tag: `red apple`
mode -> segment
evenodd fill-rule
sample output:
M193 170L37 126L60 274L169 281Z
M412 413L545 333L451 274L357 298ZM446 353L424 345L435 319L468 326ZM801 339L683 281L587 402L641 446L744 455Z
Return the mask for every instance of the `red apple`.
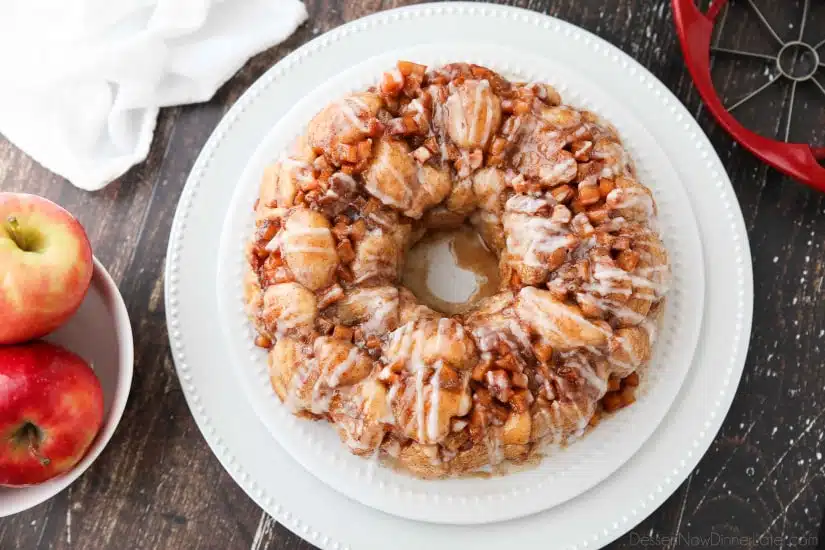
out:
M72 469L85 454L100 428L103 420L103 394L99 380L88 364L77 355L59 346L41 340L28 344L0 347L0 486L22 486L40 483Z
M32 195L15 193L0 193L0 320L0 344L19 343L46 335L66 321L79 307L90 285L93 269L93 257L88 238L82 226L70 213L47 199Z

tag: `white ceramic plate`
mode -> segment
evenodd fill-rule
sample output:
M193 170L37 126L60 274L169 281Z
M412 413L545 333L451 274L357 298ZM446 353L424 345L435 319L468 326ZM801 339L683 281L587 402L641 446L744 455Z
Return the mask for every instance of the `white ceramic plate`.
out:
M663 502L688 475L712 441L733 398L744 365L752 312L752 276L744 224L724 168L701 130L677 99L635 61L600 39L566 23L527 10L475 4L422 5L381 13L342 27L302 47L274 67L241 98L221 122L193 168L175 217L167 258L166 301L170 339L181 384L199 427L221 463L246 492L279 522L321 548L338 550L342 548L383 550L389 542L399 550L509 547L515 545L572 549L599 547L626 532ZM574 60L580 76L601 86L649 132L667 156L685 188L698 225L705 258L705 312L695 356L684 383L663 422L631 460L591 490L543 512L523 518L481 526L436 525L410 521L382 513L348 499L307 472L278 445L247 400L241 381L228 374L232 360L222 333L217 304L217 254L211 253L222 236L222 224L235 188L253 150L263 142L276 119L341 68L371 57L379 47L408 48L420 44L456 40L458 28L462 44L489 44L492 37L514 49L551 53L555 61Z
M90 288L79 309L67 322L48 336L46 340L59 344L87 360L100 380L104 397L104 421L99 433L84 458L69 472L41 484L20 488L10 488L0 487L0 517L20 512L41 503L59 493L82 475L100 454L110 439L122 416L130 389L133 371L133 340L128 314L117 286L103 266L95 259L94 271Z
M684 188L666 154L633 115L603 91L599 85L580 76L574 67L507 47L487 45L435 44L388 52L351 67L310 92L276 123L252 156L237 185L223 229L223 237L219 251L217 295L221 319L235 370L251 404L277 441L308 470L345 495L385 512L420 521L468 524L506 520L542 511L584 492L606 478L632 456L657 427L676 396L693 359L700 328L704 293L703 260L697 227ZM472 478L432 481L418 480L351 454L330 424L298 419L278 400L269 382L266 353L254 345L254 331L244 311L242 280L246 268L244 248L254 228L253 209L264 168L286 151L321 107L351 91L358 91L378 83L383 72L393 69L399 58L435 66L457 61L468 61L487 66L516 80L549 82L557 88L566 102L600 113L616 126L636 163L639 179L655 192L663 240L671 254L673 270L672 287L657 345L636 404L609 418L580 441L565 448L551 449L538 467L491 479Z

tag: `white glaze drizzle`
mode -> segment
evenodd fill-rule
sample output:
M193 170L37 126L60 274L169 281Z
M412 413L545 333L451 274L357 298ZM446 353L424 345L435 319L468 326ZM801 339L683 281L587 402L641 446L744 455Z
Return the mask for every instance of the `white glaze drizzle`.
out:
M539 170L539 178L546 183L555 183L568 178L565 178L566 174L577 167L577 161L572 157L566 157L562 160L558 160L548 164L542 164Z
M352 346L346 358L336 366L334 370L330 374L328 378L328 385L333 388L338 386L340 382L340 378L354 366L359 354L359 350L356 346Z
M594 370L591 364L584 355L579 352L574 352L567 354L562 353L561 355L566 361L566 366L575 368L581 377L591 386L597 390L599 399L607 392L607 381L598 376Z
M445 104L447 111L447 121L454 130L455 135L466 139L468 127L465 110L461 93L450 83L450 89L451 93Z
M409 208L410 202L412 198L412 192L409 183L393 164L387 160L389 155L380 155L374 162L369 171L369 176L365 178L365 188L385 205L392 206L403 210ZM402 190L402 194L400 198L393 196L382 190L381 182L390 184L390 188ZM385 177L393 181L383 181Z
M643 216L647 219L653 218L654 210L653 200L647 192L640 187L626 187L624 188L615 188L607 195L606 200L607 204L616 209L629 209L640 210Z
M284 230L281 234L280 246L285 254L302 253L318 253L330 255L336 255L334 248L331 246L333 242L331 232L329 228L321 227L298 227L294 225L290 225L288 230ZM321 246L316 246L312 244L307 244L303 241L316 241L316 244L325 244Z
M358 98L348 97L337 102L341 112L348 121L359 130L363 132L369 132L369 125L364 121L359 118L359 115L353 107L353 102L362 112L368 110L368 106Z
M590 322L581 314L561 303L541 297L537 292L541 292L533 287L525 287L519 292L518 311L523 320L533 325L542 334L552 335L559 341L564 343L569 347L581 347L589 343L562 329L557 322L562 319L573 322L583 330L599 332L606 336L610 335L609 331Z
M520 258L525 265L533 267L544 267L547 262L547 258L559 249L569 249L576 245L577 239L562 225L555 222L548 218L512 213L507 213L504 217L504 226L507 246L510 253Z
M492 129L492 123L494 112L493 94L490 91L490 86L487 80L476 81L472 117L467 134L467 141L476 144L481 145L485 144L489 140ZM481 132L479 133L478 122L483 112L484 116L484 124L481 128Z
M280 337L288 331L303 325L309 325L314 319L314 311L308 311L304 308L298 307L293 301L286 301L282 306L277 321L277 333Z
M379 335L384 333L388 330L389 320L393 315L397 314L398 306L398 291L394 288L391 290L385 289L365 289L363 292L368 304L369 318L361 324L362 330L369 335Z
M429 441L436 441L439 439L440 403L440 374L443 364L442 360L435 363L435 370L430 381L430 399L427 429L427 434Z
M415 374L415 396L416 400L415 405L417 433L417 440L424 443L425 411L424 386L424 376L426 372L425 369L419 369Z

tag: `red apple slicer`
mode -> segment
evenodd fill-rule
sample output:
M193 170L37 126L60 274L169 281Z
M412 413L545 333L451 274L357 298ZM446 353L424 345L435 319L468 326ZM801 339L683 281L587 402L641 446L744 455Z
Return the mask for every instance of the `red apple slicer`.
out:
M825 158L825 147L801 143L788 143L793 117L794 104L799 86L812 86L825 95L825 32L820 43L811 43L804 41L806 26L810 17L811 0L804 0L803 16L796 39L788 40L782 38L753 0L735 0L745 3L754 13L774 44L777 54L769 55L735 49L721 48L713 40L715 26L718 36L722 33L730 0L713 0L704 12L697 7L694 0L672 0L675 22L687 67L701 96L712 115L735 140L758 157L776 169L820 191L825 192L825 167L821 163ZM711 57L714 54L756 59L774 63L777 73L770 76L768 82L730 105L723 104L713 82L711 74ZM779 80L790 86L790 100L784 132L784 141L769 138L749 130L734 118L732 112L772 87Z

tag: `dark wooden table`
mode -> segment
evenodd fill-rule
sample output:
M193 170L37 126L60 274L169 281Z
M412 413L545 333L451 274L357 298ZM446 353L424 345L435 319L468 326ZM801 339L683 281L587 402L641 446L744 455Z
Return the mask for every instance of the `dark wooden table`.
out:
M126 412L112 442L90 470L69 489L40 506L0 522L0 549L134 549L161 550L308 549L313 548L265 515L226 474L201 437L184 400L169 351L162 295L164 259L173 214L188 172L216 123L245 89L278 60L313 37L350 20L404 3L375 0L308 0L310 19L285 43L254 58L206 104L165 109L161 114L149 159L103 190L94 194L81 191L37 165L0 136L0 189L42 194L73 211L88 230L96 254L118 282L131 316L136 339L134 383ZM767 168L735 144L707 116L684 68L667 0L525 0L512 3L566 19L601 36L634 56L672 89L700 121L728 169L744 214L752 249L755 284L754 328L746 368L739 391L722 429L697 469L661 508L610 548L626 548L644 544L643 536L672 537L650 547L683 548L702 545L694 537L734 536L760 540L764 548L792 548L816 535L825 507L825 311L821 286L825 275L825 203L823 197ZM776 70L760 61L718 56L714 75L729 104L761 85ZM791 87L779 84L737 111L741 121L771 136L784 133ZM825 100L810 83L797 90L791 138L825 144ZM741 1L737 1L719 45L776 54L766 31ZM803 0L755 0L780 35L790 40L798 34ZM825 1L812 0L807 39L825 41Z

